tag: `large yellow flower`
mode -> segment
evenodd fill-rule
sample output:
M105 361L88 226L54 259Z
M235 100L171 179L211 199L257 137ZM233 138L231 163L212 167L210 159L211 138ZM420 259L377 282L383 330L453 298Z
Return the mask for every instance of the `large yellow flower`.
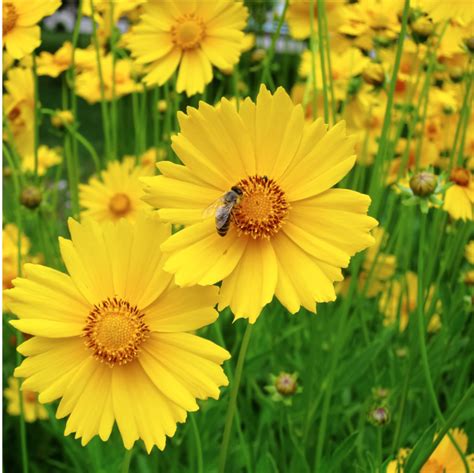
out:
M347 174L354 164L353 141L346 136L344 123L340 122L328 131L321 119L309 125L305 124L303 107L293 104L285 89L279 88L273 96L263 85L255 103L248 98L241 103L239 111L225 98L216 108L202 102L198 109L188 108L188 115L179 113L181 132L173 138L173 148L185 166L163 161L157 165L163 175L142 179L147 186L147 201L158 209L162 220L189 225L163 244L162 250L170 253L164 269L175 274L177 285L184 286L213 284L223 279L218 308L230 306L236 317L247 317L254 323L263 306L271 301L274 294L291 313L297 312L301 305L314 312L317 303L335 300L333 282L343 280L340 268L348 265L351 256L372 244L374 240L369 231L378 223L366 214L370 201L368 196L349 190L331 188ZM243 194L231 213L232 222L226 237L217 234L215 218L205 210L234 186Z
M165 83L179 66L179 70L176 87L178 92L185 91L188 96L203 92L205 87L212 79L212 65L225 70L231 69L239 60L244 35L242 31L246 24L247 10L241 1L211 0L204 2L191 2L183 0L172 0L167 2L152 1L146 4L141 20L132 30L127 39L128 46L139 64L149 64L149 72L144 80L149 85Z
M48 419L48 414L44 406L39 403L37 397L37 393L27 390L22 390L23 404L23 414L26 422L33 422L37 420ZM10 376L8 379L8 386L4 390L4 395L7 401L7 414L14 416L19 416L21 411L20 408L20 403L19 380Z
M25 264L25 278L15 279L13 289L5 291L9 306L19 319L10 322L18 329L35 336L17 348L27 358L15 371L15 376L25 378L21 388L39 392L39 402L45 403L61 399L56 415L59 419L68 415L65 436L74 431L85 446L96 433L103 440L107 440L116 421L126 448L130 449L140 437L150 452L154 445L163 450L167 436L174 436L177 422L184 422L187 412L199 409L195 399L218 398L220 387L228 383L220 364L230 356L228 352L211 342L189 333L216 320L218 314L213 308L216 303L218 289L214 287L177 288L172 281L172 276L163 271L163 255L158 247L170 234L170 228L152 219L140 219L134 225L124 220L116 224L101 225L91 220L80 224L71 219L69 223L72 240L60 239L61 254L69 275L41 265Z
M474 182L469 170L462 168L456 168L451 171L450 180L453 184L446 191L444 205L444 210L446 210L453 219L472 220L473 218L473 214L472 210L474 202Z
M3 1L2 8L3 36L3 46L12 57L16 59L20 59L29 54L40 45L40 28L37 24L46 16L53 14L61 5L61 0L11 0L7 1Z
M85 217L90 217L98 221L116 221L121 218L126 218L134 221L141 212L152 209L141 199L143 195L142 185L139 180L140 177L152 175L155 171L149 167L135 166L135 158L126 158L122 162L116 161L110 162L106 170L101 173L100 178L92 177L87 184L80 184L79 189L80 206L85 209L80 214Z
M463 461L456 448L449 437L445 435L425 464L421 468L420 473L458 473L466 471ZM405 471L404 464L410 452L410 449L401 449L398 455L398 459L390 462L387 467L387 473L402 473ZM468 444L468 437L464 431L456 428L449 431L464 454L467 452ZM467 461L470 467L470 471L474 471L474 453L466 456Z

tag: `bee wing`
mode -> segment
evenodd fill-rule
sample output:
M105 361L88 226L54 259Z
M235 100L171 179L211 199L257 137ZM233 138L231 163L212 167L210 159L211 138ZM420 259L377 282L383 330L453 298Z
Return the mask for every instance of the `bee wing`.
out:
M219 230L225 226L227 222L233 207L233 203L228 203L218 207L215 213L216 229Z
M220 206L224 205L224 200L223 196L221 196L217 199L210 205L205 209L204 210L202 214L203 218L207 218L215 215L217 211L217 210Z

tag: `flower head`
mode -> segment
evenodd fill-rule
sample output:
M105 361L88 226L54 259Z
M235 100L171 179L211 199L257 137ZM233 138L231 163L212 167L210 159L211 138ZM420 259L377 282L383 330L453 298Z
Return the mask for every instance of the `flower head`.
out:
M227 70L232 68L239 60L244 35L242 31L246 24L247 10L241 1L227 2L212 0L205 2L187 2L183 0L172 0L168 2L147 2L140 21L130 32L127 39L128 46L137 62L148 66L148 73L143 80L150 85L157 84L162 86L179 67L176 87L178 92L185 91L188 96L203 92L204 88L212 79L212 66Z
M25 378L21 388L38 392L40 402L45 403L60 399L56 416L60 418L68 416L65 435L75 432L85 446L97 433L103 441L108 439L116 421L126 448L130 449L140 437L149 451L155 446L164 449L166 436L174 436L177 422L184 422L187 412L199 409L195 399L218 398L220 386L228 384L220 364L230 356L227 351L204 339L189 333L214 321L218 314L213 308L216 302L218 289L214 287L177 288L172 281L172 276L163 271L163 256L159 248L161 242L169 236L170 228L153 219L141 218L134 224L124 220L116 224L99 224L91 220L82 224L70 219L71 240L60 239L61 254L69 275L44 266L28 264L24 267L26 277L15 279L13 289L5 291L10 310L20 318L11 322L17 329L35 336L18 347L19 352L27 357L15 371L15 376Z
M23 398L23 413L25 421L29 423L48 418L48 414L44 406L38 402L37 393L27 390L19 390L19 380L10 376L8 379L8 386L4 390L4 395L7 401L7 414L14 416L20 416L20 392Z
M473 218L473 214L472 209L474 201L474 181L469 170L465 168L458 167L453 169L450 174L449 179L452 184L446 191L444 205L444 210L446 210L453 219L472 220Z
M146 186L146 201L157 208L161 220L188 225L185 229L172 236L161 248L170 255L164 269L175 274L177 284L183 286L214 284L223 279L219 301L219 309L230 306L236 317L247 317L254 323L262 309L275 295L290 312L295 313L303 306L314 313L317 302L335 301L333 282L343 280L340 267L346 267L352 255L372 244L374 240L369 231L378 223L366 214L370 201L368 196L346 189L331 189L354 165L353 141L346 136L344 123L340 122L328 131L321 118L310 125L305 125L303 107L293 104L287 93L280 87L273 96L263 85L255 103L248 98L240 104L239 110L225 98L216 108L201 102L198 109L188 108L188 114L179 113L181 132L173 138L173 149L185 165L162 162L158 164L162 176L142 179Z
M135 158L126 158L122 162L114 161L97 177L92 177L87 184L80 184L79 189L80 204L83 209L82 216L93 218L98 221L116 221L122 218L126 218L134 221L140 213L151 209L141 198L143 194L142 187L139 178L153 174L154 169L142 166L135 166Z
M61 0L9 0L2 3L3 42L3 46L12 57L16 59L20 59L34 51L41 44L40 35L40 28L38 24L44 17L53 14L61 5Z

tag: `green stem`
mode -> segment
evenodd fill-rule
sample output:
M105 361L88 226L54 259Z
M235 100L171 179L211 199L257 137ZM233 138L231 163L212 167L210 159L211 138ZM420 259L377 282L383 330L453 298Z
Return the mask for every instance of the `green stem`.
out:
M40 104L39 103L38 77L37 72L36 55L32 53L33 70L34 92L34 115L33 113L34 121L34 171L35 181L38 181L39 177L38 172L38 158L39 136L39 123L40 121L38 112Z
M312 88L312 113L313 119L316 119L317 103L317 98L316 75L316 60L315 62L316 54L316 50L314 28L314 0L311 0L310 9L310 40L311 62ZM322 71L322 75L324 75L324 71ZM325 121L327 124L327 120L325 117ZM325 115L326 118L326 112Z
M93 41L96 54L96 59L99 79L100 87L100 94L101 98L100 102L101 106L103 130L105 146L105 153L106 161L109 160L111 151L110 136L110 123L107 105L105 95L105 86L101 62L99 42L97 32L97 27L95 21L95 8L92 0L90 0L91 15L93 34Z
M275 52L276 42L280 34L284 21L289 4L289 0L285 0L284 8L275 32L272 37L270 48L268 50L263 62L263 68L261 78L261 83L266 84L270 86L274 83L270 73L270 68L273 58Z
M191 415L190 418L191 425L195 441L196 452L197 456L197 473L203 473L203 457L201 441L200 436L195 417L195 415Z
M129 470L132 457L133 453L133 447L130 449L126 449L120 471L120 473L129 473Z
M326 69L326 61L324 47L325 42L324 40L323 21L322 16L325 9L323 0L317 0L318 13L317 17L318 25L318 31L319 43L318 47L320 56L321 72L322 77L323 93L324 115L325 123L329 123L329 94ZM314 0L310 0L310 19L312 28L311 29L311 35L314 36Z
M243 337L238 358L234 379L226 415L223 439L220 451L218 472L223 473L225 472L228 450L232 428L234 415L236 410L236 405L237 397L242 375L244 363L248 347L253 326L253 324L248 323Z

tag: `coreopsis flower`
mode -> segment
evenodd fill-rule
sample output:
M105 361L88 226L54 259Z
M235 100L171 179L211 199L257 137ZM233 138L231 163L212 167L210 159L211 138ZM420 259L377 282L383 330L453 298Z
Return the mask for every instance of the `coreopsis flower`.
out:
M348 85L351 77L359 75L369 61L368 57L363 56L360 50L356 48L350 47L341 52L331 51L331 67L332 79L334 86L335 96L337 100L344 100L347 94ZM302 77L312 77L312 66L313 56L311 50L305 50L302 55L300 68L299 72ZM314 59L317 75L316 80L322 85L322 80L320 76L321 67L320 62L320 55L316 55Z
M6 224L2 231L2 265L3 285L3 289L7 289L12 287L12 280L16 278L18 274L18 236L19 234L17 226L13 224ZM20 247L21 256L23 260L28 255L30 248L30 242L26 235L22 233Z
M54 54L46 51L41 52L37 59L37 71L38 75L44 75L52 77L57 77L63 72L67 70L71 67L72 63L73 48L71 43L67 40ZM74 63L77 72L94 69L96 65L96 51L92 48L83 49L79 48L76 48L74 54Z
M472 179L471 173L468 169L462 168L454 168L451 172L449 179L452 184L446 191L443 210L446 210L453 219L472 220L473 218L472 208L474 201L474 183Z
M425 464L421 468L420 473L430 473L434 472L453 473L457 473L465 471L464 462L448 435L445 435L439 444L433 452ZM410 449L401 449L397 455L397 459L390 462L387 467L387 473L404 473L405 469L404 464L410 453ZM463 454L467 454L468 438L465 432L461 428L450 429L450 433L460 448ZM465 455L471 471L474 471L474 454Z
M20 416L20 391L23 399L23 414L25 421L30 423L48 418L48 414L44 406L38 402L37 393L29 390L19 390L19 380L10 376L8 379L8 386L4 390L4 395L7 401L7 405L6 410L9 415L16 416Z
M65 125L71 125L74 121L74 117L73 113L69 110L57 110L54 115L51 116L51 123L53 127L62 129Z
M309 38L311 34L311 4L310 0L290 0L287 12L285 18L288 24L290 34L293 38L301 40ZM326 16L328 23L328 27L329 31L334 31L340 26L342 19L342 11L343 3L338 0L329 0L325 2ZM318 25L318 13L317 0L313 1L314 15L314 30L317 31Z
M139 23L133 27L126 41L131 52L137 63L147 65L148 73L143 80L149 85L163 85L179 67L176 87L178 92L185 91L188 96L203 92L205 86L213 79L212 66L225 70L231 69L239 60L244 35L242 31L245 27L248 12L241 1L227 2L212 0L205 2L189 2L182 0L172 0L168 2L148 2L144 7L144 12Z
M344 279L340 268L348 265L351 256L372 244L374 240L369 232L378 222L366 214L371 199L367 196L347 189L332 189L354 166L353 140L346 136L344 122L340 122L330 129L319 119L310 125L305 125L303 107L293 104L284 88L278 88L274 96L262 85L255 104L249 97L242 101L239 110L225 98L216 108L202 102L198 109L188 108L188 114L178 114L181 132L172 138L174 151L185 165L163 162L157 164L162 176L142 179L146 186L146 201L157 208L161 220L188 225L164 243L161 249L170 254L164 268L175 274L176 283L181 286L208 285L223 280L219 300L219 310L229 306L237 318L246 317L254 323L262 309L275 295L290 312L295 313L303 306L314 313L317 302L335 301L333 282ZM211 211L216 203L220 215L229 215L228 219L216 219ZM235 205L221 208L223 195Z
M53 14L61 5L61 0L10 0L2 2L3 46L14 59L20 59L34 51L41 43L39 22L45 17Z
M62 156L57 149L51 148L45 145L40 145L38 148L38 168L37 166L38 175L43 176L47 171L51 167L60 164L62 160ZM21 163L23 171L28 172L34 172L35 168L35 161L34 150L32 149L28 152L20 155L22 159L21 158Z
M412 272L407 272L404 278L395 279L390 287L387 287L379 300L379 308L384 316L383 325L388 326L393 325L397 323L400 332L404 331L408 324L410 315L417 310L417 304L418 278L416 274ZM441 326L441 321L438 313L434 313L430 320L427 328L429 332L437 332ZM429 308L436 288L432 286L428 289L428 293L425 297L425 308ZM440 310L440 303L437 303L436 309Z
M160 450L165 447L166 436L174 436L177 422L184 422L188 411L199 409L196 399L219 398L219 386L227 385L228 381L220 365L230 356L228 352L208 340L189 333L216 320L218 313L214 310L218 289L214 287L177 288L173 283L171 275L163 271L163 257L159 244L170 235L170 227L160 223L155 219L141 218L133 224L125 220L115 224L101 224L89 219L81 224L71 219L69 223L72 240L60 239L60 251L69 275L41 265L26 264L24 268L25 278L14 279L14 288L4 292L11 310L20 319L10 321L17 329L34 336L17 348L26 358L15 371L15 376L25 378L21 388L38 392L41 404L61 399L56 414L59 419L68 416L64 435L74 432L85 446L97 433L103 441L107 440L116 421L126 449L130 449L136 440L142 439L149 453L155 444Z
M81 213L81 217L90 217L98 221L116 221L122 218L134 221L142 212L152 209L141 198L143 194L142 186L139 177L153 175L155 169L148 166L135 166L135 158L125 158L122 162L116 161L110 162L105 170L101 172L99 177L93 176L87 184L79 184L79 197L80 205L83 209Z
M131 59L117 59L114 67L112 54L100 57L103 83L104 87L104 100L111 101L115 95L116 99L142 89L140 84L135 81L133 73L133 65ZM76 79L76 93L90 104L98 103L101 99L101 84L97 62L92 70L86 70L78 75Z

